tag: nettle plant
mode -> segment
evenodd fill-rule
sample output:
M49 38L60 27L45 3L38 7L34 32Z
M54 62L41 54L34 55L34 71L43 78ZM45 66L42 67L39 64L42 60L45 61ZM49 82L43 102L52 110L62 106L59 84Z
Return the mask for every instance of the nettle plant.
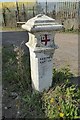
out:
M69 87L66 87L66 85L61 85L63 86L58 86L54 89L50 90L47 94L45 92L43 96L44 100L44 102L45 114L48 116L46 117L53 118L76 118L78 115L78 106L80 102L79 96L80 92L80 90L78 89L73 85Z
M54 78L57 80L56 76L59 77L56 75L60 75L56 73L60 73L62 76L61 77L62 79L65 78L67 79L61 84L57 84L53 87L55 88L50 89L47 93L45 92L44 91L43 98L43 108L45 109L45 113L48 118L68 118L72 119L78 117L79 113L79 109L77 108L79 108L80 100L80 89L75 85L70 83L69 79L66 78L71 77L72 74L70 73L69 69L66 68L66 70L65 68L63 73L65 74L62 75L62 71L64 70L61 70L61 72L56 70L56 71L55 75L56 74ZM60 78L59 81L60 83ZM66 71L68 72L65 72Z

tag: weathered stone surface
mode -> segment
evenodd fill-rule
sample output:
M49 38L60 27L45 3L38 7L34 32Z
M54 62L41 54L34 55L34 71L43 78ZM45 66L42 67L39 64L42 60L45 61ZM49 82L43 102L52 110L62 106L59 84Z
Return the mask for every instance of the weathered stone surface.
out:
M42 32L47 31L58 30L62 28L63 26L59 24L56 22L55 23L55 19L53 19L43 14L40 14L35 17L27 21L28 22L23 25L22 26L23 29L25 29L30 32L39 32L44 31Z
M29 42L28 42L25 44L29 47L30 53L31 70L31 72L32 84L33 88L41 92L42 91L45 89L47 90L51 85L52 83L52 77L53 61L53 56L54 52L57 47L57 45L55 45L54 38L55 34L55 30L59 30L63 28L63 26L55 22L55 20L45 15L41 14L40 14L35 17L29 20L28 21L28 22L23 25L22 24L22 28L27 30L29 33Z

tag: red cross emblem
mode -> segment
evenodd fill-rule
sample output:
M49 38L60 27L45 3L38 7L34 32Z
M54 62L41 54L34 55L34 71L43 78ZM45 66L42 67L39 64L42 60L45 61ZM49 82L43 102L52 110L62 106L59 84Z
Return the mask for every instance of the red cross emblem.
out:
M45 45L47 45L47 42L51 40L49 39L48 38L46 33L44 36L45 37L41 37L41 42L45 42Z

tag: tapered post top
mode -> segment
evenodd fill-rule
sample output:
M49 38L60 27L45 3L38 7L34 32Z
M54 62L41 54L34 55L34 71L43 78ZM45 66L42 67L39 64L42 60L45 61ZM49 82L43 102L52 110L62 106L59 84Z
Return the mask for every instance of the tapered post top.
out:
M63 28L63 25L59 24L55 21L56 20L49 17L48 16L43 14L40 14L30 19L24 24L23 23L22 28L28 31L33 33L36 32L50 31L54 31L59 30Z

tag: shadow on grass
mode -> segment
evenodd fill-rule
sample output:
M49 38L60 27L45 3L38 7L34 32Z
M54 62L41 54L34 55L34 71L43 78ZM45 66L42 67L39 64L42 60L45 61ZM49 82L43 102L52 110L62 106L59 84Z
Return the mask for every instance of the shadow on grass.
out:
M27 118L25 119L32 118L45 118L44 111L42 108L42 94L39 93L35 91L36 92L33 92L31 82L30 67L30 63L29 52L25 53L21 57L19 61L15 58L19 57L16 52L14 52L14 46L12 45L6 45L8 46L3 46L2 53L3 62L1 63L3 64L2 67L3 67L2 72L2 81L3 91L2 108L2 113L3 119L6 118ZM22 54L22 52L21 51L17 51L19 52L18 54ZM19 66L18 63L18 62L20 62Z
M77 76L73 76L75 75L71 73L73 72L71 72L69 67L64 67L66 68L59 69L59 70L54 68L53 71L53 76L52 87L56 85L56 84L60 84L65 83L68 81L72 84L74 84L78 86L80 86L80 76L75 77Z
M80 86L80 76L76 76L78 77L73 77L69 80L71 80L71 83L76 84L74 85L78 85L79 88Z

